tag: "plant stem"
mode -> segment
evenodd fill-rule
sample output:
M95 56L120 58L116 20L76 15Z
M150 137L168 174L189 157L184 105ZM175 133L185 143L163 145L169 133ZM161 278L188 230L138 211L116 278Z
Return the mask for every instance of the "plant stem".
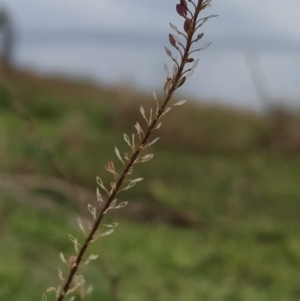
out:
M164 112L168 103L177 89L177 86L184 72L185 65L188 61L189 56L194 34L195 35L197 18L203 7L203 1L198 1L198 3L195 7L195 12L192 18L191 26L187 34L186 44L184 48L184 53L181 59L178 70L174 78L172 78L172 84L165 94L164 100L155 117L149 125L139 145L132 154L127 164L124 168L119 178L116 183L114 188L111 192L94 224L79 251L75 262L72 266L66 281L56 301L62 301L70 288L73 278L77 271L85 253L89 245L93 239L105 215L106 211L110 206L120 189L128 173L131 169L139 155L148 141L150 136L158 121Z

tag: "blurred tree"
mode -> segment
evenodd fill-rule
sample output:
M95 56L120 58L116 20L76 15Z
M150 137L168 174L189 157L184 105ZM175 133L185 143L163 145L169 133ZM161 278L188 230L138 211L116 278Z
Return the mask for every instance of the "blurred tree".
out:
M12 22L10 17L7 11L2 7L0 7L0 65L1 69L5 69L10 68L12 60L13 40L13 33Z

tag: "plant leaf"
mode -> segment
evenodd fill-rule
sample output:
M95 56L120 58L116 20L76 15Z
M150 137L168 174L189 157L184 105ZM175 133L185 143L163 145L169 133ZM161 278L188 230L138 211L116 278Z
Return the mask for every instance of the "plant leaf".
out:
M180 101L176 102L178 103L173 104L173 106L180 106L186 103L188 101L186 100L182 100Z
M200 60L198 59L195 61L194 62L191 68L190 69L192 70L196 68L197 67Z

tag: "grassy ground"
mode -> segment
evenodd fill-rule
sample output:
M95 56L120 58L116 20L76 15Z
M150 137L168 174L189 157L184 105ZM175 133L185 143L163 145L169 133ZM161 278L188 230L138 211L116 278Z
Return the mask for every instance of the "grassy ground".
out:
M109 219L121 223L114 234L99 241L90 252L99 254L99 259L84 271L89 284L95 286L90 300L135 301L153 300L220 301L295 301L300 299L300 201L300 157L291 153L282 155L272 142L272 123L268 119L245 112L236 112L190 104L171 113L166 119L161 132L161 143L154 148L155 159L136 171L136 175L144 177L145 181L122 196L132 202L128 205L144 204L157 209L157 214L171 212L181 213L192 220L188 227L176 227L167 222L140 222L113 214ZM5 79L0 86L0 158L1 176L33 176L63 178L92 191L95 189L95 174L108 180L103 167L108 160L114 159L113 149L115 145L123 150L122 131L129 133L138 116L137 100L147 106L150 100L142 94L123 87L112 89L100 89L88 83L74 83L64 80L39 78L25 73L16 72ZM0 186L0 230L1 234L0 253L0 300L38 300L44 289L57 284L57 270L60 265L59 252L63 251L68 256L73 252L67 237L69 232L80 237L76 225L77 213L72 200L64 194L37 186L26 193L21 189L18 181L11 180L9 185L2 179Z

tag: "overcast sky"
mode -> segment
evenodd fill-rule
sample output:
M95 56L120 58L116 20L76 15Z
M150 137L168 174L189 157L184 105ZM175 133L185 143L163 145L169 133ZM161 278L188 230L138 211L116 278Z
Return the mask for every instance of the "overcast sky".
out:
M3 5L8 8L18 29L16 56L16 63L43 72L55 72L86 76L102 82L112 83L124 81L150 90L152 85L160 89L163 78L163 64L168 61L163 48L168 44L167 36L170 31L169 21L180 27L182 20L176 13L175 8L176 0L31 0L2 0ZM265 90L275 98L282 98L286 102L295 104L300 98L300 0L264 0L260 1L244 0L214 0L211 7L204 14L220 14L218 18L211 19L203 29L205 34L202 43L210 41L213 43L209 49L197 54L201 62L195 74L186 85L182 92L189 91L191 94L208 99L213 102L219 101L225 104L259 108L262 100L257 95L245 57L250 52L264 72L269 87Z

